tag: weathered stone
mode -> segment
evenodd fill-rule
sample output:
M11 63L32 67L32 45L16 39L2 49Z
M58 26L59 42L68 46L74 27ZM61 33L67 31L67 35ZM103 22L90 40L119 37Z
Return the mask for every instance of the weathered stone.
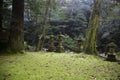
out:
M49 49L47 50L51 52L55 51L54 40L54 36L52 34L50 37L49 43L50 41Z
M64 49L62 45L62 41L63 35L61 33L58 37L58 45L56 51L56 52L60 52L60 53L64 51Z
M112 54L108 54L106 60L109 61L117 61L116 56L117 55Z
M83 43L82 39L78 39L77 41L77 45L78 49L77 51L80 52L82 51L82 43Z
M112 42L108 44L109 51L111 54L115 53L116 44L113 42Z
M113 42L109 43L108 45L109 53L108 51L107 56L106 60L109 61L117 61L115 53L116 44Z

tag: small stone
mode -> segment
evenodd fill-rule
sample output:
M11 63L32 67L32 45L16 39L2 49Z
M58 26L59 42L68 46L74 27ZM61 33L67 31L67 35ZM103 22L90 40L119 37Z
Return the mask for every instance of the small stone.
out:
M114 61L112 62L117 61L116 56L117 55L112 54L108 54L107 58L105 59L108 61Z

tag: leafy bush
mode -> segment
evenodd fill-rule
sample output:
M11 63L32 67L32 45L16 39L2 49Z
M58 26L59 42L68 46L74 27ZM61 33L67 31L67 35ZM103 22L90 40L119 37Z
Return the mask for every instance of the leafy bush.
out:
M63 45L66 50L68 49L69 50L75 50L76 49L76 45L75 40L74 40L68 35L64 35L63 41Z

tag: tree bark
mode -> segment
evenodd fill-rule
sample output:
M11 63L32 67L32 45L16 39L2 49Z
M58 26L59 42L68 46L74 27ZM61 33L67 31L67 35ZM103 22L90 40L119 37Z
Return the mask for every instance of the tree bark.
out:
M2 26L3 14L3 0L0 0L0 32L2 30Z
M24 24L24 0L13 0L12 5L12 18L10 32L9 45L10 47L9 48L13 51L17 52L21 52L24 48L24 26L23 28Z
M119 3L120 3L120 0L115 0Z
M48 0L46 3L46 8L45 13L43 19L43 27L41 36L39 36L39 39L37 47L37 51L42 50L43 47L46 34L46 27L48 14L51 1L52 0Z
M94 5L93 10L90 17L88 28L88 30L86 34L86 39L85 43L84 48L85 53L93 54L97 54L98 53L96 47L96 43L97 41L96 36L97 38L97 33L99 25L100 12L100 8L101 2L103 0L94 0Z

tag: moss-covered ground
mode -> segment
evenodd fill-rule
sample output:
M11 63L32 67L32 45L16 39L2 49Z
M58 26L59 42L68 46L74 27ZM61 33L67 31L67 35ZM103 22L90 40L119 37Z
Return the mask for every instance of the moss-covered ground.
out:
M78 54L74 54L58 53L54 53L36 52L27 53L23 54L0 55L0 80L120 80L120 65L116 62L111 62L105 61L101 58L90 55L82 54L84 53Z

